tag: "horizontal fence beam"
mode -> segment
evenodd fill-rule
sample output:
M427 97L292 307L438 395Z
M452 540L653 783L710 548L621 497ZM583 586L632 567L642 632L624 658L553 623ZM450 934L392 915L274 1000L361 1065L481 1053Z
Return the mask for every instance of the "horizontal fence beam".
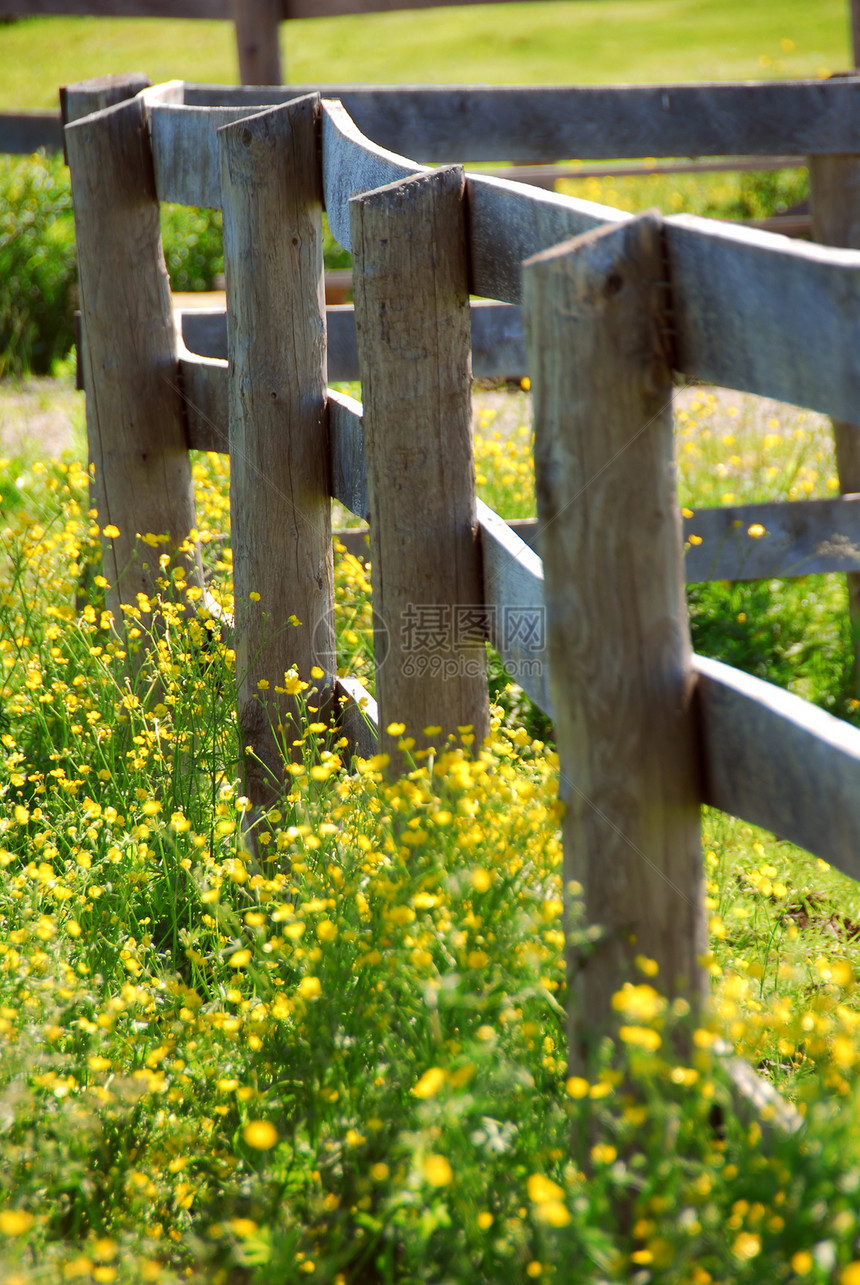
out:
M234 16L233 0L0 0L0 16L82 16L156 18L230 19ZM305 18L346 16L407 10L418 10L450 6L453 0L279 0L277 7L280 20L291 20ZM456 0L457 5L494 3L498 0Z
M799 243L765 232L688 216L674 216L663 221L674 312L674 366L691 378L811 408L851 422L860 419L860 253ZM469 181L472 294L517 303L520 298L520 266L526 258L598 226L623 222L631 217L615 209L471 174ZM343 208L350 194L420 171L421 167L383 150L362 136L339 103L323 102L323 171L329 223L336 238L349 249L349 229Z
M45 16L71 17L76 16L154 18L228 19L233 17L232 0L0 0L0 16L30 17Z
M686 583L802 577L811 574L853 571L860 569L860 494L827 499L726 506L698 510L684 520ZM182 384L188 405L189 445L194 449L226 452L226 361L189 354L181 359ZM330 428L335 473L332 494L357 516L366 519L368 513L359 402L329 391ZM512 526L523 543L534 549L539 538L536 520L523 520ZM181 313L183 338L189 346L202 313ZM473 307L473 318L503 316L513 321L518 314L514 309L483 308ZM337 308L328 311L343 320L349 319L349 309ZM489 327L484 352L491 357L491 331ZM330 364L329 379L355 378L345 374L334 375ZM223 313L208 316L210 328L215 318L223 320Z
M829 862L856 880L860 880L860 730L789 692L716 661L696 656L693 663L698 677L699 718L704 781L702 801L770 831Z
M29 155L40 149L53 153L63 151L63 132L61 118L59 112L42 112L8 113L0 114L0 154L16 154Z
M338 85L291 86L268 90L186 84L185 102L194 106L234 105L277 102L312 91L341 101L360 130L382 146L426 163L455 160L505 163L551 161L563 158L593 160L610 158L785 155L794 157L860 151L860 77L701 85L516 87L506 86L441 86L360 88Z
M475 378L521 378L526 372L526 365L521 314L519 309L487 300L473 301L471 308L472 368ZM327 308L328 378L330 383L358 381L359 371L353 305L331 305ZM191 351L209 357L227 358L226 313L223 308L197 309L178 310L178 317L184 341Z

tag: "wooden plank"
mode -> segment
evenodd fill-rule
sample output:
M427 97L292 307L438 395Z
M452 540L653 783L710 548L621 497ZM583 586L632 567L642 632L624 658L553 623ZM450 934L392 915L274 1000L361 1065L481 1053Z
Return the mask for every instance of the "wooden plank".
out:
M280 85L282 81L279 46L279 23L281 16L281 0L233 0L233 13L236 33L240 78L243 85Z
M343 735L347 738L352 753L362 758L368 758L377 753L379 740L377 703L357 679L347 676L338 676L335 686L336 699L340 710L340 723Z
M552 716L552 703L546 633L546 618L543 567L540 559L498 515L478 499L477 512L481 535L484 599L487 608L489 640L501 657L513 681L519 684L543 711Z
M179 381L186 419L186 436L189 449L229 453L229 370L227 361L185 353L179 358Z
M709 981L700 963L707 941L700 839L698 762L692 694L692 661L684 593L680 516L674 480L671 376L658 283L665 277L660 216L649 213L616 228L603 229L535 257L523 266L525 327L534 402L537 495L545 581L553 713L560 763L565 890L573 879L583 887L586 922L602 925L603 937L586 952L571 945L568 962L575 989L570 1011L570 1064L592 1069L611 1011L611 996L635 973L633 957L641 953L658 961L661 990L686 996L695 1009L706 1001Z
M860 156L809 157L809 170L813 236L817 242L860 249ZM834 418L832 422L840 489L844 494L860 491L860 406L858 412L852 419ZM855 573L847 576L848 605L854 644L854 688L860 694L860 575ZM853 27L856 49L857 28ZM852 24L855 15L852 7Z
M0 15L19 16L84 16L107 17L162 18L224 19L232 17L230 0L0 0Z
M368 493L362 405L352 398L329 389L327 395L331 465L331 495L357 517L369 521L370 509Z
M860 881L860 730L794 695L716 661L695 656L702 754L704 802L760 826L820 857Z
M375 614L385 627L390 648L385 664L376 672L381 728L403 722L418 754L469 727L479 746L489 731L484 618L476 515L471 430L471 383L464 175L460 167L450 167L358 196L350 204L356 259L356 321L362 381ZM408 763L398 751L399 737L382 730L380 742L395 771ZM430 725L442 730L425 734Z
M240 734L243 747L246 792L255 805L268 803L284 785L283 755L293 755L302 713L294 696L276 693L292 666L310 686L304 694L324 722L332 708L335 659L333 620L333 562L329 493L329 463L325 425L325 329L317 99L309 97L225 127L219 134L230 367L229 421L236 644ZM278 327L260 324L260 318L279 318ZM317 665L325 676L317 681L311 673Z
M158 204L155 194L144 104L137 97L66 125L65 135L71 172L84 335L87 424L90 461L95 467L94 498L102 529L112 523L121 534L102 538L108 605L119 623L122 619L121 603L135 604L139 593L155 599L161 570L151 547L139 537L153 534L169 537L161 552L172 553L175 565L184 565L188 584L203 587L199 557L178 553L197 524L181 397L177 375L178 342L163 255ZM66 102L85 109L81 87L69 87ZM133 77L128 84L129 93L136 93Z
M326 98L339 98L361 132L384 148L424 163L485 161L503 164L546 162L575 157L581 160L649 157L804 156L860 151L860 78L692 85L519 87L468 86L364 87L338 85L290 86L287 92L301 94L316 89ZM200 105L249 102L249 95L225 86L188 86L187 101Z
M63 129L60 115L56 112L30 112L28 113L8 113L0 114L0 153L29 155L42 148L49 153L63 151Z
M248 115L249 109L241 107L205 108L154 104L149 115L154 163L156 188L160 200L205 208L219 208L221 204L219 157L217 136L220 129ZM259 113L260 107L251 107L251 114Z
M825 572L843 572L860 568L860 494L827 500L756 504L696 510L692 518L684 518L684 539L689 544L685 558L685 575L687 583L797 577ZM697 541L689 545L691 536Z
M674 315L676 369L700 380L808 407L847 420L860 421L860 253L791 241L771 234L687 216L675 216L665 222Z
M526 366L521 312L518 308L488 300L478 300L471 303L472 370L475 378L521 378L526 372ZM330 305L326 308L328 344L328 382L358 381L359 377L358 358L353 305ZM192 352L211 357L226 357L226 314L223 308L180 309L178 315L184 342Z
M283 10L286 18L307 18L355 15L403 10L420 10L451 5L451 0L283 0ZM457 0L458 5L487 3L487 0Z
M624 221L630 216L603 206L471 174L468 179L469 206L470 290L473 294L512 303L520 302L520 263L532 254L570 236L607 222ZM381 148L362 135L340 103L323 100L323 184L328 221L333 235L347 249L353 248L345 206L352 195L390 183L411 174L426 172L421 166Z
M860 496L845 496L836 499L741 505L696 510L691 518L683 518L683 536L686 546L684 569L686 583L799 577L811 574L844 572L860 566ZM536 520L519 520L509 524L522 541L534 550L537 546L539 526ZM764 534L749 536L750 527L764 527ZM691 535L698 542L690 544Z

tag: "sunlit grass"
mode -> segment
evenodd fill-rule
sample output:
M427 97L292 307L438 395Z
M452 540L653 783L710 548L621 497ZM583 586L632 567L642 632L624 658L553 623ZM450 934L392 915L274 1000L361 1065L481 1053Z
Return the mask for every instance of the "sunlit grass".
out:
M237 771L234 654L215 617L185 620L170 603L182 584L166 562L162 603L138 604L137 637L123 635L105 613L86 469L72 457L8 462L2 506L0 880L0 1120L0 1273L6 1281L478 1281L574 1274L588 1280L853 1280L856 1230L860 902L856 885L791 845L710 810L703 817L714 1015L680 1065L669 1050L685 1006L667 1007L647 959L617 1000L622 1032L592 1082L566 1076L561 901L553 751L499 710L490 742L474 761L446 747L393 785L379 759L351 765L337 734L292 728L305 747L277 806L255 820L256 858L243 840L250 816ZM678 401L682 496L691 504L833 493L833 458L823 425L790 409L690 389ZM694 637L734 646L728 657L849 712L843 683L848 647L838 577L809 582L709 588L692 594ZM527 398L478 400L475 456L481 493L504 512L534 513ZM761 1146L758 1128L735 1119L713 1037L728 1041L800 1106L803 1131ZM232 605L227 461L218 455L194 456L200 538L210 593ZM366 563L339 552L336 581L342 670L370 677L371 593ZM159 642L132 679L125 652L144 642L159 615Z

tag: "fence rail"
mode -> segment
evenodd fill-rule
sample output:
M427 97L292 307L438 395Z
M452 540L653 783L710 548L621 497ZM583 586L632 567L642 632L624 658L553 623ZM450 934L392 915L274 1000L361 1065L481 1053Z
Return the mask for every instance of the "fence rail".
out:
M566 876L584 885L587 913L607 934L590 960L575 960L582 1004L570 1047L574 1063L588 1056L581 1034L606 1026L609 997L639 951L657 958L665 984L697 1001L703 997L704 908L697 808L704 801L771 828L860 877L860 732L767 684L691 655L683 595L684 578L720 569L728 547L752 570L768 546L784 572L855 556L857 497L694 514L702 542L686 570L671 460L672 371L856 419L860 370L860 255L689 218L638 217L449 167L433 171L365 139L342 105L310 96L260 111L182 105L182 88L167 85L87 115L85 90L72 96L79 119L66 127L79 241L88 429L100 513L121 530L106 546L112 608L153 586L137 532L167 532L178 549L194 524L187 446L230 450L240 731L266 769L248 782L252 798L264 800L279 767L269 722L297 715L287 700L267 705L258 683L274 685L293 662L305 676L320 666L319 704L344 701L349 734L369 746L373 729L357 708L370 699L334 673L331 497L369 521L377 630L377 742L397 760L399 739L384 730L395 719L417 734L430 722L453 734L487 725L482 641L489 639L556 724L562 779ZM535 394L539 556L475 497L468 426L470 330L478 318L524 347ZM208 355L189 353L176 332L159 239L158 200L201 200L224 208L228 322L182 318L186 337L207 326ZM414 605L471 612L442 648L457 663L456 682L407 672L410 650L404 623ZM340 241L356 255L356 308L326 312L322 292L321 212ZM357 361L365 404L327 392L326 321L347 336L348 362ZM510 612L546 622L546 637L506 628ZM754 513L776 538L744 543L743 525ZM262 597L274 626L255 614L250 589ZM277 626L295 613L306 625L285 635ZM469 310L470 293L501 301Z

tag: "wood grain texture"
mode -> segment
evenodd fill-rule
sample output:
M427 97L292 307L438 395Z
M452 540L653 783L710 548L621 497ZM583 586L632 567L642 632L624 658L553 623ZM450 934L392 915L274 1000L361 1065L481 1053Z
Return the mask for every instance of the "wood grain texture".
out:
M836 499L743 505L697 510L692 517L684 519L684 539L689 542L691 536L702 543L689 544L685 556L685 576L687 583L797 577L826 572L842 572L860 568L860 495Z
M354 399L329 389L327 395L331 460L331 495L357 517L368 520L370 513L368 493L362 405Z
M345 85L288 86L283 92L301 94L317 89L324 98L339 98L360 131L381 147L423 163L465 162L530 163L576 157L581 160L650 157L809 155L860 151L860 78L825 80L694 85L515 87L445 85L364 87ZM187 101L202 104L247 102L250 96L229 86L188 86Z
M474 378L520 378L527 373L521 312L519 308L489 300L474 300L470 306L472 357L472 369ZM353 304L326 306L328 382L358 381L359 377L358 355ZM179 321L184 341L191 351L208 357L226 357L226 313L223 308L193 309L179 310Z
M860 731L792 694L721 663L697 656L695 660L703 768L703 798L707 803L764 828L828 861L856 880L860 880Z
M544 712L552 717L552 701L546 633L546 617L543 568L540 558L524 543L510 526L479 499L477 509L482 551L484 600L488 610L489 640L503 660L512 680L521 686Z
M685 216L675 216L665 221L675 326L675 367L689 377L811 408L841 419L860 420L860 252L791 241L773 234Z
M114 524L120 537L102 540L109 609L121 620L121 602L135 604L138 593L155 597L160 570L156 554L139 536L165 534L177 561L185 563L189 584L203 585L199 559L175 553L197 525L177 361L179 347L164 260L144 105L138 97L68 124L65 131L73 195L84 337L87 426L90 461L95 466L94 497L101 527ZM85 108L80 87L71 87L66 101Z
M856 407L860 373L860 256L857 252L828 250L760 231L680 215L665 222L675 312L677 368L691 377L819 410L848 420ZM470 292L514 304L520 300L520 264L526 257L599 225L624 223L630 217L613 209L475 175L468 175ZM350 248L342 207L349 195L408 172L410 162L382 151L360 135L341 105L324 103L324 189L330 224L337 239Z
M179 383L185 409L187 443L189 449L229 454L229 368L226 360L209 358L190 353L182 353L179 359Z
M813 238L824 244L860 249L860 155L842 155L823 157L810 157L809 168ZM833 418L837 468L841 493L860 492L860 404L853 419ZM860 693L860 575L854 573L847 576L849 612L854 640L854 687ZM854 24L855 12L852 4L852 27L856 45L857 29Z
M279 23L281 16L281 0L233 0L233 14L236 33L240 78L243 85L280 85L282 80L279 45Z
M14 113L0 113L0 153L29 155L42 148L48 153L55 153L63 149L63 125L60 115L56 112L42 112Z
M352 197L397 181L406 177L427 172L425 168L408 159L385 150L362 135L339 102L322 100L323 119L322 134L324 203L331 232L344 248L352 250L352 234L349 202Z
M220 133L230 372L229 421L236 640L240 734L245 755L246 791L254 804L265 803L283 782L282 749L295 753L291 743L299 733L300 712L293 697L275 694L292 666L311 687L306 695L325 717L330 710L335 670L333 619L333 570L329 494L329 465L325 410L325 327L318 143L318 103L312 96L225 127ZM311 679L314 665L323 670L324 679ZM279 318L278 327L260 323L263 318Z
M350 752L361 758L368 758L378 752L378 704L357 679L342 675L336 680L335 694L340 713L340 723L343 734L349 742Z
M157 193L161 201L208 208L221 207L220 166L217 134L222 127L260 111L260 106L249 107L197 108L171 104L152 104L149 114Z
M466 235L463 170L453 166L358 196L351 203L352 233L356 258L356 323L362 382L375 614L386 627L390 651L376 678L381 728L404 722L419 751L428 743L424 727L442 727L428 742L436 745L468 725L479 745L489 730L480 555L477 536L471 430L471 385ZM397 736L381 731L381 747L392 756L392 769L402 765Z
M633 957L641 952L659 962L661 986L699 1006L709 989L699 960L707 946L700 839L698 761L692 703L692 664L683 582L680 518L674 480L670 372L665 335L664 251L660 217L646 214L619 227L601 230L537 256L524 265L526 341L534 395L536 483L546 594L552 701L560 762L565 888L572 879L583 885L586 923L601 925L604 934L588 957L571 947L571 1062L586 1067L611 1016L611 995L634 974Z
M232 17L231 0L0 0L0 15L25 16L86 16L107 17L223 19Z

